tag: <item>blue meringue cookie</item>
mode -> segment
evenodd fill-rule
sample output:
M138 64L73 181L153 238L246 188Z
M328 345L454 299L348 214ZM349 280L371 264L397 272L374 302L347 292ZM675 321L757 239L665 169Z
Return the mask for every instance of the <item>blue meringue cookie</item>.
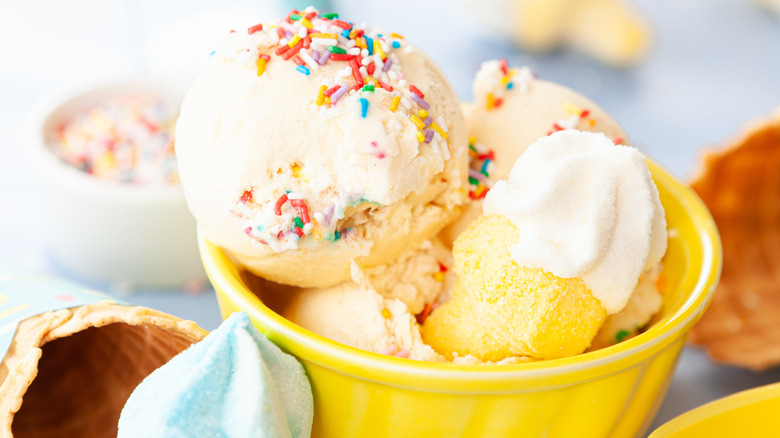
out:
M297 438L310 436L313 417L313 401L311 387L303 368L295 358L283 352L255 329L246 313L238 312L232 315L207 337L178 355L148 376L134 391L123 408L118 425L118 438L157 437L173 438L182 437L216 438L281 437Z

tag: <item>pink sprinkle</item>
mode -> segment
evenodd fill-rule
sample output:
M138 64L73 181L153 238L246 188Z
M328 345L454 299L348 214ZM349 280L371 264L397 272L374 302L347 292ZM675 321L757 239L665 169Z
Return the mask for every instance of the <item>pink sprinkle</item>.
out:
M244 231L245 231L246 234L251 236L252 231L252 227L248 226L249 227L246 227Z
M402 358L408 358L410 355L410 351L404 348L405 349L402 349L394 355L395 357Z
M485 176L481 173L477 171L474 169L469 169L469 176L474 178L480 181L484 181L485 180Z
M393 356L392 355L396 354L397 350L397 347L394 345L389 345L389 346L380 351L380 354Z
M54 298L59 301L63 301L67 302L68 301L72 301L76 299L76 298L70 295L59 295Z

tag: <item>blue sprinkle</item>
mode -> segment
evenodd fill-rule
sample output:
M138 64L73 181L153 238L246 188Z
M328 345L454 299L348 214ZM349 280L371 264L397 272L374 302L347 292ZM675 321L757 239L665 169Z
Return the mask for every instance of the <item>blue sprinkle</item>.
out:
M401 46L400 42L396 41L393 41L392 43L392 47L397 49L398 48L402 47Z
M373 39L369 37L365 36L364 36L366 43L369 56L371 56L373 53Z
M213 50L209 55L210 56L214 55L216 51L217 50Z
M299 64L296 68L298 71L306 75L310 75L310 72L308 68L304 66L300 65Z
M486 176L489 176L487 170L488 167L491 161L492 160L486 159L485 159L482 166L481 170L480 174L481 173Z
M349 38L350 31L346 29L344 31L343 29L342 36L344 36L345 38Z
M508 82L506 86L507 89L512 89L514 85L513 82Z
M340 237L340 232L336 230L335 232L334 230L334 236L333 240L335 241L339 239Z
M265 228L265 226L261 225L259 225L256 227L257 231L262 232Z
M366 118L367 114L368 106L368 101L364 98L360 98L361 108L361 114L363 118Z

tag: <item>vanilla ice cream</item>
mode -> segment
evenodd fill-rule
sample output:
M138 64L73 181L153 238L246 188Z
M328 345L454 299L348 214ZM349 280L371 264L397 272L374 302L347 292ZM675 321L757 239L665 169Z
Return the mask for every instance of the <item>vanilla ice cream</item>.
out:
M363 287L355 283L347 282L330 288L318 289L307 289L300 291L285 309L282 315L291 321L305 328L330 339L344 344L371 352L422 361L441 361L445 359L422 341L417 320L404 303L394 298L385 298L374 291Z
M309 8L298 14L231 33L222 41L184 99L176 133L176 148L182 183L189 206L205 236L247 269L272 281L306 287L328 287L350 279L352 265L371 267L393 261L403 250L437 234L457 213L466 196L467 164L465 125L456 94L441 71L421 50L394 33L354 25Z
M483 212L481 200L496 181L507 178L517 158L540 137L565 129L575 129L584 131L601 132L618 144L630 144L626 133L611 116L587 98L570 89L554 83L538 79L527 67L513 68L508 66L505 60L492 60L482 64L474 80L473 87L475 102L463 106L470 144L469 196L472 200L461 217L441 232L442 241L450 246L457 236Z

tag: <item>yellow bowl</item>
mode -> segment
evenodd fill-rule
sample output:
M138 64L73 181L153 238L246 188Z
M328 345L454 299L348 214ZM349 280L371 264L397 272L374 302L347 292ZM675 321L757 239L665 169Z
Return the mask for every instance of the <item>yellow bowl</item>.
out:
M705 310L716 285L721 265L721 247L714 222L703 204L691 190L654 163L648 162L666 211L670 234L668 251L663 261L666 279L663 310L650 328L638 336L608 348L572 357L542 362L492 366L418 362L366 352L331 341L289 322L266 306L247 284L252 281L214 245L200 237L201 256L207 273L215 288L223 317L239 310L246 311L260 331L282 348L300 359L312 383L315 405L313 437L487 437L491 436L602 437L634 437L647 429L664 397L688 331Z
M687 438L706 437L710 438L729 437L739 437L764 438L777 437L780 430L780 418L777 414L780 409L780 383L777 383L737 393L712 402L685 413L666 423L651 434L649 438Z

